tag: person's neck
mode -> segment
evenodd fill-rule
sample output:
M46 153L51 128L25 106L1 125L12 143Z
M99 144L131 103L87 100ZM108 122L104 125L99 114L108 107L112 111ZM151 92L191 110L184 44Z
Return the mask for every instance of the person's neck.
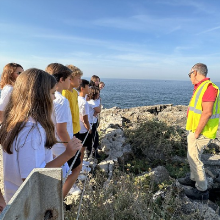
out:
M68 90L72 92L74 87L72 86L70 86Z
M79 95L80 96L85 98L86 94L84 92L80 92Z
M58 83L56 87L56 91L62 94L63 88L59 83Z
M208 77L202 76L197 76L196 79L196 84L200 82L206 78Z

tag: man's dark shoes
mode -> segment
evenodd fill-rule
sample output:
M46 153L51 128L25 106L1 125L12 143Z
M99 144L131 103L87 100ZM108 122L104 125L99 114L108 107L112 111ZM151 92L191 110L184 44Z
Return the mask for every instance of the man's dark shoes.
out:
M193 200L208 200L209 198L209 192L208 190L204 191L200 191L196 188L193 188L189 189L185 189L185 193L187 197Z
M195 181L191 180L189 176L184 177L186 178L179 178L178 181L180 184L187 186L195 187L195 183L197 183Z

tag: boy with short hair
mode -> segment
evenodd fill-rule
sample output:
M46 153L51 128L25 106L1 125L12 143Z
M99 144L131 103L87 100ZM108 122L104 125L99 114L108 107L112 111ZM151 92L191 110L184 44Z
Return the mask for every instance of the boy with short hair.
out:
M86 140L81 151L81 160L83 160L85 148L87 147L88 151L92 152L91 151L91 130L89 120L89 106L86 100L86 95L90 94L89 93L89 81L82 79L82 81L78 89L79 93L78 99L80 122L80 128L81 126L79 133L75 135L78 138L82 141L86 138ZM87 138L86 137L88 131L89 131Z
M52 63L47 66L46 71L47 72L55 77L57 81L56 88L54 104L55 120L55 127L56 135L57 139L61 142L54 145L52 149L54 156L58 156L64 152L67 144L69 140L73 138L73 134L72 117L69 105L69 101L62 95L62 90L67 90L70 86L70 78L72 71L64 65L57 63ZM68 177L63 187L63 194L65 198L70 189L74 194L74 188L71 189L77 178L81 170L81 166L80 153L72 169L72 173ZM79 193L82 191L75 187L75 192ZM69 169L68 165L66 169Z

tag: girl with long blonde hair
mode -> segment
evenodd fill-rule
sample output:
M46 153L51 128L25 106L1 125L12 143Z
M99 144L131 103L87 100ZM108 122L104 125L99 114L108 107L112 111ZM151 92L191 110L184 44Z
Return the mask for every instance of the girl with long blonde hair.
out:
M53 107L53 102L55 90L56 80L54 77L43 71L38 69L33 68L27 70L20 74L15 83L14 88L10 97L8 105L6 106L4 119L0 131L0 143L3 149L4 187L6 204L10 200L12 196L34 168L45 168L60 167L76 153L76 151L81 149L81 144L79 140L75 138L71 139L67 145L66 151L58 157L53 160L51 148L57 142L55 135L54 125L51 118Z

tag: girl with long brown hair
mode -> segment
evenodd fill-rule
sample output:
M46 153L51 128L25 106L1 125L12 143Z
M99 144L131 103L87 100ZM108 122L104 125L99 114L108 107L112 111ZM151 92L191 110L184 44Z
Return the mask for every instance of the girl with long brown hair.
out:
M90 80L90 84L89 82L90 86L94 86L99 87L100 79L97 75L93 75Z
M3 148L4 186L6 203L8 202L12 196L34 168L45 168L60 167L76 153L76 151L81 149L81 142L75 138L71 139L67 145L65 152L53 160L51 148L57 141L55 137L54 125L51 118L53 107L53 102L55 90L56 80L54 77L43 71L38 69L33 68L27 70L20 74L16 81L5 112L5 116L0 129L0 143Z
M93 150L94 150L93 155L96 158L100 158L100 155L98 154L99 136L97 131L98 123L97 118L99 114L101 111L100 91L98 87L94 86L90 87L90 93L87 97L87 101L89 106L89 123L91 124L92 128L92 132Z
M6 105L8 104L9 98L13 89L13 86L16 80L20 73L24 71L22 66L20 64L14 63L9 63L3 68L3 72L1 76L0 86L1 92L0 105L0 124L3 120L3 116Z

